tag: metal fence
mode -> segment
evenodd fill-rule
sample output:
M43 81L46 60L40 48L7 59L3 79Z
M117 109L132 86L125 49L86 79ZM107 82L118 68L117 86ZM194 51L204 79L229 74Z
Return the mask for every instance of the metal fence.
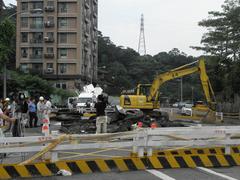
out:
M68 150L69 151L114 148L114 149L129 148L140 157L144 157L144 152L147 152L147 156L152 156L153 150L157 149L162 150L172 148L178 149L187 148L217 147L224 146L226 154L230 153L230 147L234 145L240 145L240 126L202 126L192 127L174 128L138 129L134 131L121 133L107 134L76 135L59 135L23 137L8 137L0 138L0 153L36 153L29 159L20 164L28 164L43 156L47 153L51 153L51 161L58 161L58 153Z

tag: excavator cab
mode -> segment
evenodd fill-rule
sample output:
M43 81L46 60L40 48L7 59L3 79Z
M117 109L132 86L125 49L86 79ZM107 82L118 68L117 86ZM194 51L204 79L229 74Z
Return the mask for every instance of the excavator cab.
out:
M120 97L120 106L126 109L140 109L144 111L145 110L159 109L160 108L160 104L159 100L152 101L152 100L149 101L147 97L150 95L150 89L152 85L150 84L138 84L137 87L134 92L136 93L130 95L126 93L122 93L122 94ZM157 99L159 99L158 97Z

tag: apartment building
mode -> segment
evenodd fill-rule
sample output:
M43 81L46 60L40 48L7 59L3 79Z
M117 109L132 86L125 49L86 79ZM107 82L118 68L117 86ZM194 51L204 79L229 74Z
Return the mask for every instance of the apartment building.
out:
M68 89L74 90L74 89L79 88L85 83L96 82L97 78L97 38L98 0L17 0L17 30L16 53L16 67L26 73L32 73L37 74L48 80L52 81L57 88Z

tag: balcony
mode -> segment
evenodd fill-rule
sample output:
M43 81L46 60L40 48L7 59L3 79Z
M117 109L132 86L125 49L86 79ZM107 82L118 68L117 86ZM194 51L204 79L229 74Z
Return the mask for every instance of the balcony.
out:
M52 37L44 37L45 44L46 43L53 43L54 42L54 38Z
M43 9L45 9L45 12L54 12L55 11L55 7L53 6L47 6Z
M22 53L21 57L23 58L27 58L28 56L28 54L26 53Z
M30 10L30 13L33 14L42 14L43 12L42 8L34 8Z
M44 58L49 59L53 59L54 57L54 53L45 53L44 56Z
M93 2L96 6L98 2L97 1L97 0L93 0Z
M43 24L30 24L30 29L43 29Z
M30 57L30 59L36 60L40 60L44 57L41 55L39 55L31 54Z
M32 68L34 69L29 69L29 73L31 74L38 75L42 75L43 74L43 70L40 68L41 69L36 69Z
M45 21L44 24L45 27L49 28L54 27L54 22L49 21Z
M44 70L44 74L54 74L54 69L52 68L46 68L48 69Z
M30 42L30 44L42 44L43 42L43 40L41 39L31 39Z

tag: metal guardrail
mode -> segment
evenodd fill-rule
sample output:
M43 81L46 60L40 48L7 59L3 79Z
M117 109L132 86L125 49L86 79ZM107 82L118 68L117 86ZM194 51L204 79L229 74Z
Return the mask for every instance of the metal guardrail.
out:
M240 144L240 126L207 126L203 127L193 127L173 128L139 129L135 131L119 133L109 134L74 135L49 136L15 137L10 137L0 138L0 153L18 153L37 152L38 156L34 155L35 157L31 160L34 160L42 156L47 153L51 152L51 160L54 162L58 160L58 152L69 150L71 151L88 149L123 148L133 148L133 153L137 153L139 157L143 157L145 152L147 152L147 156L152 156L153 152L153 149L164 149L175 148L179 149L186 148L212 147L225 146L225 154L230 154L231 146Z

